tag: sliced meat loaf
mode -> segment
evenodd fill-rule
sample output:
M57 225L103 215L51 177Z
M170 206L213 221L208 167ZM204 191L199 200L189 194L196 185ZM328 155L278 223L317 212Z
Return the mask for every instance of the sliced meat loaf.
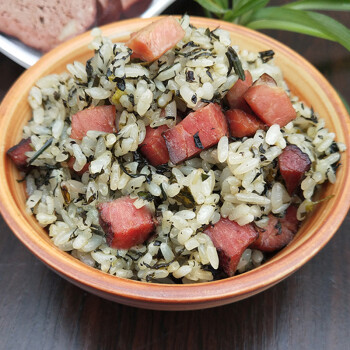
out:
M18 38L26 44L43 52L50 50L65 40L83 32L95 24L96 20L97 10L96 0L49 0L0 0L0 31L4 33Z

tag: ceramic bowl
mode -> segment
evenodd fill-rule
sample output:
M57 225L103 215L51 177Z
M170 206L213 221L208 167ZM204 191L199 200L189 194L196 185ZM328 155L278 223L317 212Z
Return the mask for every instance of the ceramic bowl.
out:
M175 285L151 284L114 277L89 267L54 246L45 230L40 227L33 216L28 215L25 210L25 185L16 181L21 176L6 156L6 150L21 140L21 131L31 114L27 99L30 88L39 78L49 74L63 72L67 64L77 60L84 62L93 54L86 48L91 40L90 33L86 33L63 44L41 58L39 62L25 72L12 87L1 104L0 115L0 186L0 207L2 214L14 233L27 248L52 269L64 278L84 289L107 299L133 306L152 309L173 310L184 310L206 308L234 302L256 294L276 284L294 272L314 256L334 235L345 216L350 205L350 163L349 150L342 155L342 165L337 174L337 182L333 185L329 184L324 187L322 196L335 195L332 199L321 203L304 223L293 241L271 259L260 267L244 274L222 280L194 285ZM198 27L208 27L213 29L219 26L231 33L233 43L251 51L275 50L275 62L282 68L285 78L293 94L297 95L326 119L327 127L336 133L338 141L344 142L350 150L350 120L342 103L334 90L323 76L309 63L298 54L282 44L260 33L235 25L215 20L203 18L192 18L191 22ZM130 33L154 21L154 19L132 19L102 27L103 35L111 37L115 41L122 41L127 39Z

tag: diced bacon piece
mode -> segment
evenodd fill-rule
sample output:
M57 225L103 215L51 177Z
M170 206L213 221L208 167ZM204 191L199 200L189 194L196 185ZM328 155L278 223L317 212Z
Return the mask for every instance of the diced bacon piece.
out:
M178 21L174 17L168 16L156 21L134 33L130 37L130 39L126 42L126 46L133 50L133 57L137 57L145 61L153 61L157 59L174 46L184 37L185 33Z
M85 166L79 171L75 171L73 166L76 160L77 159L73 156L72 156L68 159L67 164L68 168L72 171L76 173L81 176L82 175L87 171L89 170L89 166L90 164L89 162L85 164Z
M26 152L33 151L33 149L31 145L31 140L32 139L28 138L27 139L23 139L16 145L10 148L7 152L7 154L11 159L14 163L18 169L22 170L26 170L26 169L28 165L27 161L28 157L25 154Z
M162 133L169 129L167 125L163 125L157 128L152 128L149 126L146 127L146 136L143 142L139 146L141 152L153 166L157 166L163 164L168 163L169 159L169 155L164 138L162 137Z
M245 111L238 109L232 109L234 110L229 110L225 113L229 126L231 136L241 138L246 136L250 136L254 135L257 130L261 129L265 129L265 125L261 121L251 114L245 112Z
M137 209L134 205L134 200L129 197L123 197L110 202L105 202L98 205L99 219L100 224L106 234L106 239L109 246L116 249L128 249L136 245L141 244L147 239L150 233L154 230L155 224L151 212L145 207Z
M297 213L297 208L292 205L288 207L284 218L280 219L269 213L269 221L267 227L263 229L258 227L257 228L259 235L258 239L249 247L255 249L267 252L272 252L280 249L287 245L294 237L294 235L297 231L299 226L299 222L296 215Z
M169 153L170 159L172 163L176 164L181 162L198 154L204 149L211 147L218 143L222 136L228 136L228 128L225 116L221 111L221 107L217 104L212 103L196 111L191 113L177 125L163 133Z
M118 131L115 125L116 121L116 110L114 105L103 105L83 110L78 112L72 116L72 123L71 125L72 129L70 137L73 139L81 140L86 135L87 131L91 130L107 132L108 133L112 133Z
M228 276L232 276L234 275L241 257L245 249L249 246L256 240L258 236L257 232L251 224L241 226L234 221L232 221L226 218L221 218L215 225L208 228L204 231L211 239L218 252L219 256L220 265Z
M290 100L284 89L275 85L273 79L268 79L268 75L263 75L260 79L249 88L244 94L244 98L245 100L256 115L265 123L269 126L276 124L280 125L282 127L289 123L292 120L296 118L296 113Z
M247 112L250 112L251 110L244 98L243 96L244 94L252 84L252 77L249 71L245 70L247 71L244 71L245 75L245 80L238 79L236 83L232 86L230 90L227 92L226 97L228 104L231 109L239 109L243 110Z
M305 173L310 169L311 165L311 161L308 155L300 150L300 148L295 145L288 145L279 156L278 160L280 172L285 182L288 193L292 195L299 186L300 185Z

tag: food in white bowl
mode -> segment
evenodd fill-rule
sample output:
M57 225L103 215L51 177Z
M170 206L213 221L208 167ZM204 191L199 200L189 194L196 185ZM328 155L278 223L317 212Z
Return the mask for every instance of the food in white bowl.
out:
M85 65L76 61L67 67L70 72L41 78L31 90L29 102L33 110L33 118L23 129L23 143L7 152L26 170L27 206L43 227L47 227L54 244L89 265L116 276L146 281L169 283L188 283L209 281L244 272L260 265L274 252L282 248L292 240L302 219L313 205L312 198L317 187L326 181L336 182L335 173L344 145L335 141L335 135L327 130L322 119L295 96L291 96L280 69L273 65L273 51L254 53L241 50L232 43L228 33L220 29L193 28L186 15L179 22L169 16L133 35L128 42L114 44L95 30L91 48L97 52ZM160 34L161 44L154 47L150 36ZM166 27L175 35L161 35Z

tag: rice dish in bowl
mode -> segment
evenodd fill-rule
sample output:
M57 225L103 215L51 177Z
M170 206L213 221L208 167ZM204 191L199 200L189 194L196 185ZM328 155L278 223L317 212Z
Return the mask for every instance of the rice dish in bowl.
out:
M85 263L117 276L147 281L187 283L209 281L223 276L216 272L219 265L218 251L206 231L211 226L217 224L221 217L236 221L240 226L253 224L263 229L268 225L268 215L282 216L291 204L298 206L298 215L300 220L310 206L315 187L327 180L335 182L335 169L344 146L334 141L335 135L327 130L322 119L294 96L290 96L298 117L283 127L274 125L266 130L258 130L253 137L233 139L223 135L216 145L177 165L168 163L166 167L151 167L137 151L146 134L146 127L176 126L179 110L185 120L189 110L197 111L211 103L221 103L228 90L238 81L238 76L231 67L226 53L229 45L229 35L219 29L213 31L191 28L185 16L181 22L187 34L175 47L146 68L142 63L129 63L129 50L122 44L113 45L108 39L97 36L91 45L98 52L86 67L78 63L67 67L72 75L51 76L41 79L31 91L29 101L33 109L33 119L24 129L23 139L30 138L33 151L25 154L32 160L37 151L43 150L31 164L33 168L26 177L28 196L27 205L42 226L48 226L49 234L55 244ZM107 245L100 224L97 205L130 195L136 208L147 206L157 219L156 235L152 235L145 243L128 249L113 249ZM108 134L91 130L78 142L71 138L70 117L85 108L107 104L115 105L118 118L118 132ZM312 166L301 183L302 194L289 195L282 180L275 172L278 158L288 144L297 145L312 162ZM288 92L280 71L271 61L264 62L261 54L241 51L234 46L244 69L250 72L254 81L266 73ZM260 250L246 247L237 267L239 273L260 265L266 257ZM188 42L194 43L207 54L194 58L188 55L192 49ZM72 171L67 164L71 156L75 158ZM88 162L89 170L81 175L77 175ZM193 81L188 82L188 69L194 73ZM120 89L120 83L125 83L125 90Z

